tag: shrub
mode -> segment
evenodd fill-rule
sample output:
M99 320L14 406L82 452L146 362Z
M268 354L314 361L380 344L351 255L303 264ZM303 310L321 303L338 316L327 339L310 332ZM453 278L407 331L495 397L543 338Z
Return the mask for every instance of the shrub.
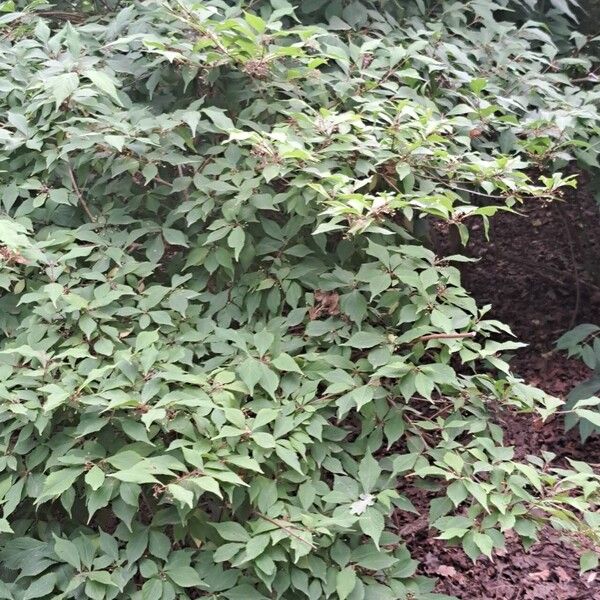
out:
M488 319L461 285L456 256L440 258L414 237L423 218L447 219L467 238L466 220L487 217L518 202L552 199L573 180L547 167L594 149L587 124L597 117L588 96L568 80L567 71L588 68L588 58L559 59L545 30L532 22L519 26L495 20L492 3L444 4L444 21L410 6L401 21L358 2L297 24L291 4L274 0L249 11L217 1L197 5L134 3L108 18L67 25L27 10L5 14L0 66L2 214L0 220L1 257L0 444L0 595L6 598L91 598L360 599L434 598L431 581L421 578L389 515L416 510L398 484L413 480L433 494L428 518L441 537L460 544L473 560L503 546L505 532L513 531L529 546L547 518L557 528L597 535L598 477L583 463L554 469L551 454L516 461L493 417L498 404L547 416L561 403L511 376L501 354L518 346L502 323Z
M568 351L568 355L582 360L588 368L592 370L592 376L587 380L575 386L569 393L565 407L566 411L565 422L567 431L577 425L583 442L593 433L600 430L600 412L598 408L600 400L596 395L600 390L600 343L598 336L600 332L600 327L593 324L584 323L577 326L563 335L557 342L557 349Z

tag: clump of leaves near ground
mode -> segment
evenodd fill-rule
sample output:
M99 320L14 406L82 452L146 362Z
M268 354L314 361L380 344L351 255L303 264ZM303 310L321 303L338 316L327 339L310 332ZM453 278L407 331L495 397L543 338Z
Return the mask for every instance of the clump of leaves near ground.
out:
M430 495L429 524L442 538L461 545L471 558L491 557L511 531L529 546L545 521L562 530L598 535L598 478L585 463L553 468L551 454L516 461L493 417L500 405L550 415L561 403L511 377L501 353L518 347L504 325L487 317L461 285L456 256L440 257L419 238L428 219L446 219L465 240L469 219L489 219L499 208L554 199L574 179L549 167L594 149L592 92L570 82L590 65L583 57L562 62L544 28L529 21L520 27L495 18L493 3L409 5L403 14L385 14L370 4L302 3L302 13L283 0L255 3L251 10L216 1L203 3L131 3L119 12L65 24L64 15L44 16L4 4L0 69L0 266L0 598L46 598L394 600L400 598L435 598L432 581L419 576L397 528L414 508L402 490L408 481Z
M592 371L591 377L574 387L569 394L565 408L565 423L567 431L577 425L583 442L593 433L600 431L600 399L597 395L600 391L600 327L590 323L585 323L577 326L564 334L557 342L557 349L566 351L571 356L582 360L587 367Z

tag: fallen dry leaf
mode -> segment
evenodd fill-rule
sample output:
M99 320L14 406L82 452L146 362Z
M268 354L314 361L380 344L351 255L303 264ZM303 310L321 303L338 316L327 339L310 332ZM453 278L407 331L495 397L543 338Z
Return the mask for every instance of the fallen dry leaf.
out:
M550 576L550 572L548 569L544 569L536 572L532 572L528 574L528 578L533 580L536 581L547 581Z
M456 569L454 567L447 565L440 565L434 572L440 575L440 576L449 577L456 577L457 573Z

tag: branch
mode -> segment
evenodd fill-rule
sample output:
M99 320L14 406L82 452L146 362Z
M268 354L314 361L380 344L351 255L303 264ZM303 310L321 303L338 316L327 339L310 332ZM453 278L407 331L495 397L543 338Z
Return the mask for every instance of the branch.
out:
M71 21L75 23L83 23L86 19L86 15L79 13L60 11L36 11L31 13L35 16L43 17L51 19L56 19L60 20Z
M91 222L95 222L96 220L89 208L78 186L72 169L70 165L68 165L68 170L71 182L73 186L75 192L82 207L88 218Z
M555 199L551 194L542 194L530 196L523 196L517 193L507 193L506 195L490 194L481 192L456 185L452 180L446 180L431 173L426 173L426 177L427 177L449 188L451 191L467 193L491 200L501 201L504 202L510 197L517 198L521 200L546 199ZM383 175L384 180L398 193L404 195L399 189L387 176Z
M278 528L284 531L289 535L309 546L313 549L316 549L316 546L312 543L304 539L288 527L275 520L270 518L263 514L257 511L254 511L254 514L268 522L274 525Z
M473 338L476 336L476 332L468 332L466 333L442 333L430 334L422 336L416 339L415 342L442 339L452 339Z
M485 193L457 185L452 180L444 179L430 173L427 176L441 184L446 186L452 190L470 194L492 200L505 201L510 197L514 197L523 200L546 199L554 199L554 196L550 194L542 194L530 196L524 196L518 193L507 192L506 195ZM476 185L476 182L470 182L475 185Z

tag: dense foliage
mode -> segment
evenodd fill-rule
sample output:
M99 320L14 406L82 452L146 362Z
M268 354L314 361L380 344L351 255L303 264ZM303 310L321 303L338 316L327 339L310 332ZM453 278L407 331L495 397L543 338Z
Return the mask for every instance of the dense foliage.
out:
M573 55L562 56L542 24L503 21L508 12L490 2L413 4L389 14L373 4L304 2L298 14L286 0L256 3L250 12L217 0L200 4L133 2L116 14L72 23L5 5L0 53L1 150L0 303L0 598L170 598L394 600L400 598L434 598L432 582L420 576L396 528L414 507L401 489L409 482L431 495L429 521L443 539L459 543L473 559L502 547L508 530L530 545L547 518L556 528L598 536L598 478L585 463L555 469L550 454L516 461L493 417L500 404L549 416L561 403L513 378L501 354L519 346L500 322L489 320L461 285L456 256L440 257L422 241L428 219L446 219L466 240L468 219L484 219L519 202L548 202L574 181L564 167L575 158L591 164L598 159L597 92L571 80L586 78L594 65L580 52L588 40L575 33Z

